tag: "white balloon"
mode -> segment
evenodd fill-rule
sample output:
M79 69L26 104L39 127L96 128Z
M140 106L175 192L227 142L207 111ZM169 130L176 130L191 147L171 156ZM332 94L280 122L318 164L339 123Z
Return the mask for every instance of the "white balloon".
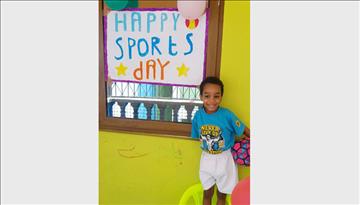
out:
M204 14L206 7L207 1L205 0L197 0L193 1L183 0L177 0L177 6L180 13L185 19L196 19L200 17Z

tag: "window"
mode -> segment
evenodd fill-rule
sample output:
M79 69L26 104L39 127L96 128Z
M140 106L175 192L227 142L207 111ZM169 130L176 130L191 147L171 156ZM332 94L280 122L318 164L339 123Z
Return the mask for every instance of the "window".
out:
M174 122L190 123L194 113L202 103L199 97L199 89L191 87L167 86L135 83L121 82L113 82L107 92L107 117L121 117L146 120L158 120Z
M110 84L105 83L104 72L103 20L104 10L104 2L100 0L99 5L99 105L99 126L101 130L112 130L143 133L151 133L181 136L190 136L191 124L191 120L196 112L202 104L199 97L199 89L193 87L173 86L128 82L113 82ZM206 76L219 76L221 41L223 9L223 1L209 1L208 6L209 12L208 39L206 61ZM176 1L150 1L147 0L138 2L138 7L143 8L176 8Z

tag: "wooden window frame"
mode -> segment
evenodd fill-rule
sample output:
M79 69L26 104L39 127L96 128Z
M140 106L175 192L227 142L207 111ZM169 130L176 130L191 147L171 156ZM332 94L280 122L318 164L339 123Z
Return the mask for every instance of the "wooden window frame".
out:
M106 93L106 83L104 77L104 59L103 26L103 0L99 0L99 129L106 131L116 131L137 133L156 134L166 135L189 138L191 130L191 124L162 121L147 120L125 119L105 116L107 112L106 103L107 98ZM223 23L224 1L220 0L209 0L208 3L209 12L208 39L206 61L206 76L215 76L219 77L220 70L221 48Z

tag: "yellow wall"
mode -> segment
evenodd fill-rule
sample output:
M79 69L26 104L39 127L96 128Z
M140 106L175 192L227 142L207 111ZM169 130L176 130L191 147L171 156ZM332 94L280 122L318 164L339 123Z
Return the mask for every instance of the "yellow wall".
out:
M250 3L245 1L226 1L225 4L224 19L222 43L221 64L220 77L224 83L224 96L222 105L229 108L238 115L239 118L250 128Z
M229 108L250 128L250 5L249 1L226 1L225 4L223 29L220 77L224 84L224 98L223 96L222 106ZM241 167L239 170L239 178L241 179L250 175L250 169Z
M101 204L177 204L184 190L191 185L199 182L198 173L200 154L199 143L193 140L144 135L140 134L116 133L99 131L99 200ZM249 17L250 3L241 1L227 1L225 5L221 73L221 78L224 82L225 86L225 93L222 105L229 108L239 116L249 128L250 116L250 61L249 54L250 50L249 45L249 26L250 22ZM250 174L248 168L239 168L240 179Z

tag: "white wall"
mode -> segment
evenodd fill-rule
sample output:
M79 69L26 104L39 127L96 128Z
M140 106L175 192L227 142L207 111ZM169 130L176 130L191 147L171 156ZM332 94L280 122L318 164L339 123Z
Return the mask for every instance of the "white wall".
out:
M295 1L275 2L253 1L251 7L251 116L252 134L251 197L253 203L266 204L288 204L297 203L302 204L359 203L359 141L358 137L359 91L359 11L358 2L352 1L345 2L335 1Z

